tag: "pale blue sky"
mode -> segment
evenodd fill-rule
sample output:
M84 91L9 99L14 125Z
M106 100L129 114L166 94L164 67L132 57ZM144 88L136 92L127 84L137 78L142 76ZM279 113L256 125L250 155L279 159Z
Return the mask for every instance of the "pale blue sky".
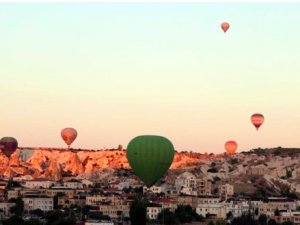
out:
M285 4L279 3L210 3L164 3L122 3L89 3L39 3L0 3L0 49L1 103L0 136L13 136L17 138L20 146L50 146L61 147L65 146L60 137L60 129L70 126L78 130L78 137L72 146L83 148L111 148L121 144L126 147L131 138L141 134L156 134L168 137L178 150L192 150L202 152L222 152L225 141L233 138L239 145L239 150L246 150L256 147L300 147L300 139L298 135L300 120L300 15L300 3ZM258 133L250 122L250 115L257 112L264 113L266 120ZM232 25L225 35L221 29L220 25L224 20Z

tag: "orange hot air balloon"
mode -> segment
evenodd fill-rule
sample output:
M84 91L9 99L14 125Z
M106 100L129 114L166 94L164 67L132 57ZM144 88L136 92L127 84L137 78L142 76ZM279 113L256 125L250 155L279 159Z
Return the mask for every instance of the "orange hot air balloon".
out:
M64 128L61 132L61 136L62 138L68 146L69 149L70 147L70 146L76 138L77 136L77 131L73 128Z
M264 121L264 117L263 115L259 113L256 113L251 116L251 120L252 124L256 127L257 131L261 125L262 125Z
M224 21L221 25L221 27L224 32L225 34L226 32L229 28L230 27L229 23L225 22Z
M228 154L230 155L234 155L236 151L238 146L236 142L234 141L227 141L225 144L225 148Z

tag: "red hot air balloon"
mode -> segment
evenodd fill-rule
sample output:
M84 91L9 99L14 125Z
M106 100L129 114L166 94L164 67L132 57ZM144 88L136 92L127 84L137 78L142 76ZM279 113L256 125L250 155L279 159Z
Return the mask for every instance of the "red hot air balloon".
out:
M18 146L18 143L16 139L12 137L3 137L0 141L0 146L4 154L8 157L9 157L14 153Z
M73 128L64 128L61 132L61 136L62 138L68 146L69 149L70 147L70 146L76 138L77 136L77 131Z
M224 32L225 34L226 32L229 28L230 27L229 23L225 22L224 21L221 25L221 27Z
M225 144L225 148L228 154L230 155L234 155L236 151L238 146L236 142L234 141L227 141Z
M252 124L256 127L257 131L261 125L262 125L264 121L264 117L263 115L259 113L256 113L251 116L251 120Z

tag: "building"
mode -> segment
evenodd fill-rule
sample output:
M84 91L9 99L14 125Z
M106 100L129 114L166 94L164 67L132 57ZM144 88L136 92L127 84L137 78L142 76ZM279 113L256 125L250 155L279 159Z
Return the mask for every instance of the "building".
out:
M83 188L83 184L79 181L74 179L67 181L64 182L64 187L66 187L72 189L81 189Z
M123 205L108 205L104 204L99 206L97 211L102 213L104 215L108 216L112 219L118 219L122 218L129 217L130 206L125 204Z
M229 184L223 184L218 187L218 192L221 198L225 200L225 201L229 198L231 198L234 194L234 186Z
M13 189L15 190L7 190L7 196L8 200L13 199L14 198L15 200L18 196L19 198L20 192L18 189Z
M201 216L206 217L208 215L218 218L226 218L227 211L226 210L226 206L224 204L220 203L218 204L199 204L197 208L196 209L196 213L199 215L203 215Z
M69 198L73 198L75 195L76 190L65 187L52 187L54 188L44 189L40 191L45 195L52 197L57 196L55 195L63 196L67 196Z
M42 178L40 178L33 180L29 180L25 181L24 187L25 186L27 188L36 189L45 188L43 189L49 188L56 185L57 183L58 182Z
M172 198L160 198L158 199L154 202L162 206L163 209L168 209L172 212L176 212L175 211L177 208L178 207L177 202L175 198L174 199Z
M99 211L108 216L111 218L117 219L121 217L129 217L130 202L128 201L126 197L117 195L96 195L94 196L87 196L86 199L86 205L92 206L95 209L99 212Z
M204 179L199 179L197 180L198 184L198 195L204 196L207 195L211 195L211 181L207 179L203 178Z
M10 217L11 213L10 215L10 208L14 206L15 204L16 203L4 202L0 202L0 218L5 218Z
M239 217L249 212L249 202L247 201L239 201L235 202L225 203L226 207L226 214L230 212L232 213L232 215L234 218Z
M40 209L43 211L48 211L53 210L53 204L54 206L53 198L46 197L42 197L37 196L33 197L29 197L23 198L24 204L24 210L27 211L33 210Z
M214 196L212 195L210 196L199 196L197 199L197 204L216 204L220 202L220 198L218 196Z
M293 223L295 225L300 225L300 212L297 212L288 211L284 212L280 212L280 214L281 215L277 216L270 217L276 221L276 222L281 224L281 223L289 221Z
M166 185L157 186L155 185L153 186L152 186L149 188L145 186L143 188L143 193L148 192L150 192L158 194L162 193L166 193Z
M264 214L270 217L274 216L275 214L275 210L284 211L292 211L296 210L296 202L294 201L288 200L287 198L275 197L277 198L273 197L268 199L269 201L270 202L265 202L260 204L258 207L258 215Z
M162 206L159 204L154 203L150 203L149 205L148 203L147 210L147 218L150 220L157 220L158 218L159 213L162 212Z
M195 196L200 195L211 195L211 181L205 178L195 178L197 177L189 172L185 172L179 176L178 177L175 181L175 187L177 191L183 194L191 195Z

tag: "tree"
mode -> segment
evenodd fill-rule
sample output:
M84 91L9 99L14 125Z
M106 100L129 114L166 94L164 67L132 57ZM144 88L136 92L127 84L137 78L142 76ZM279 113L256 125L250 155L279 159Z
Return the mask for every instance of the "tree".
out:
M158 219L160 222L160 224L171 225L176 225L180 224L179 220L176 214L172 212L168 209L164 209L161 213L158 214Z
M227 224L225 220L222 219L218 219L215 224L218 225L226 225Z
M226 220L231 220L233 217L233 215L231 211L229 211L226 215Z
M288 221L284 222L280 225L294 225L292 222Z
M89 219L96 220L110 220L110 217L106 215L102 215L104 214L101 212L93 212L95 213L92 213L89 215Z
M184 205L179 205L175 211L175 213L178 218L181 224L182 223L188 223L192 222L193 214L193 210L191 206L190 205L182 206Z
M214 225L216 224L212 221L209 221L208 225Z
M24 203L21 197L17 197L19 198L16 198L15 202L15 206L11 207L10 211L16 215L21 217L24 211Z
M40 217L44 216L44 212L40 209L35 209L37 210L32 210L29 212L33 215L37 215L36 216Z
M231 225L257 225L257 222L255 221L254 220L251 215L252 214L243 214L241 217L235 218L232 220Z
M278 208L276 208L275 213L274 211L275 216L280 216L280 213Z
M261 214L258 219L258 224L261 225L267 225L267 216L265 214Z
M278 225L278 223L273 219L271 219L268 221L268 225Z
M2 223L4 225L23 225L24 223L23 219L19 216L15 215L6 220L3 220Z
M45 216L46 220L47 220L46 225L74 225L76 221L73 217L65 218L64 213L62 211L58 210L54 210L52 211L48 211Z
M134 199L130 207L130 215L131 225L146 225L147 221L146 214L147 214L147 210L146 212L148 202L146 199L141 196L137 195Z
M22 224L27 225L42 225L42 224L39 220L35 219L31 219L27 221L23 221L25 222Z

